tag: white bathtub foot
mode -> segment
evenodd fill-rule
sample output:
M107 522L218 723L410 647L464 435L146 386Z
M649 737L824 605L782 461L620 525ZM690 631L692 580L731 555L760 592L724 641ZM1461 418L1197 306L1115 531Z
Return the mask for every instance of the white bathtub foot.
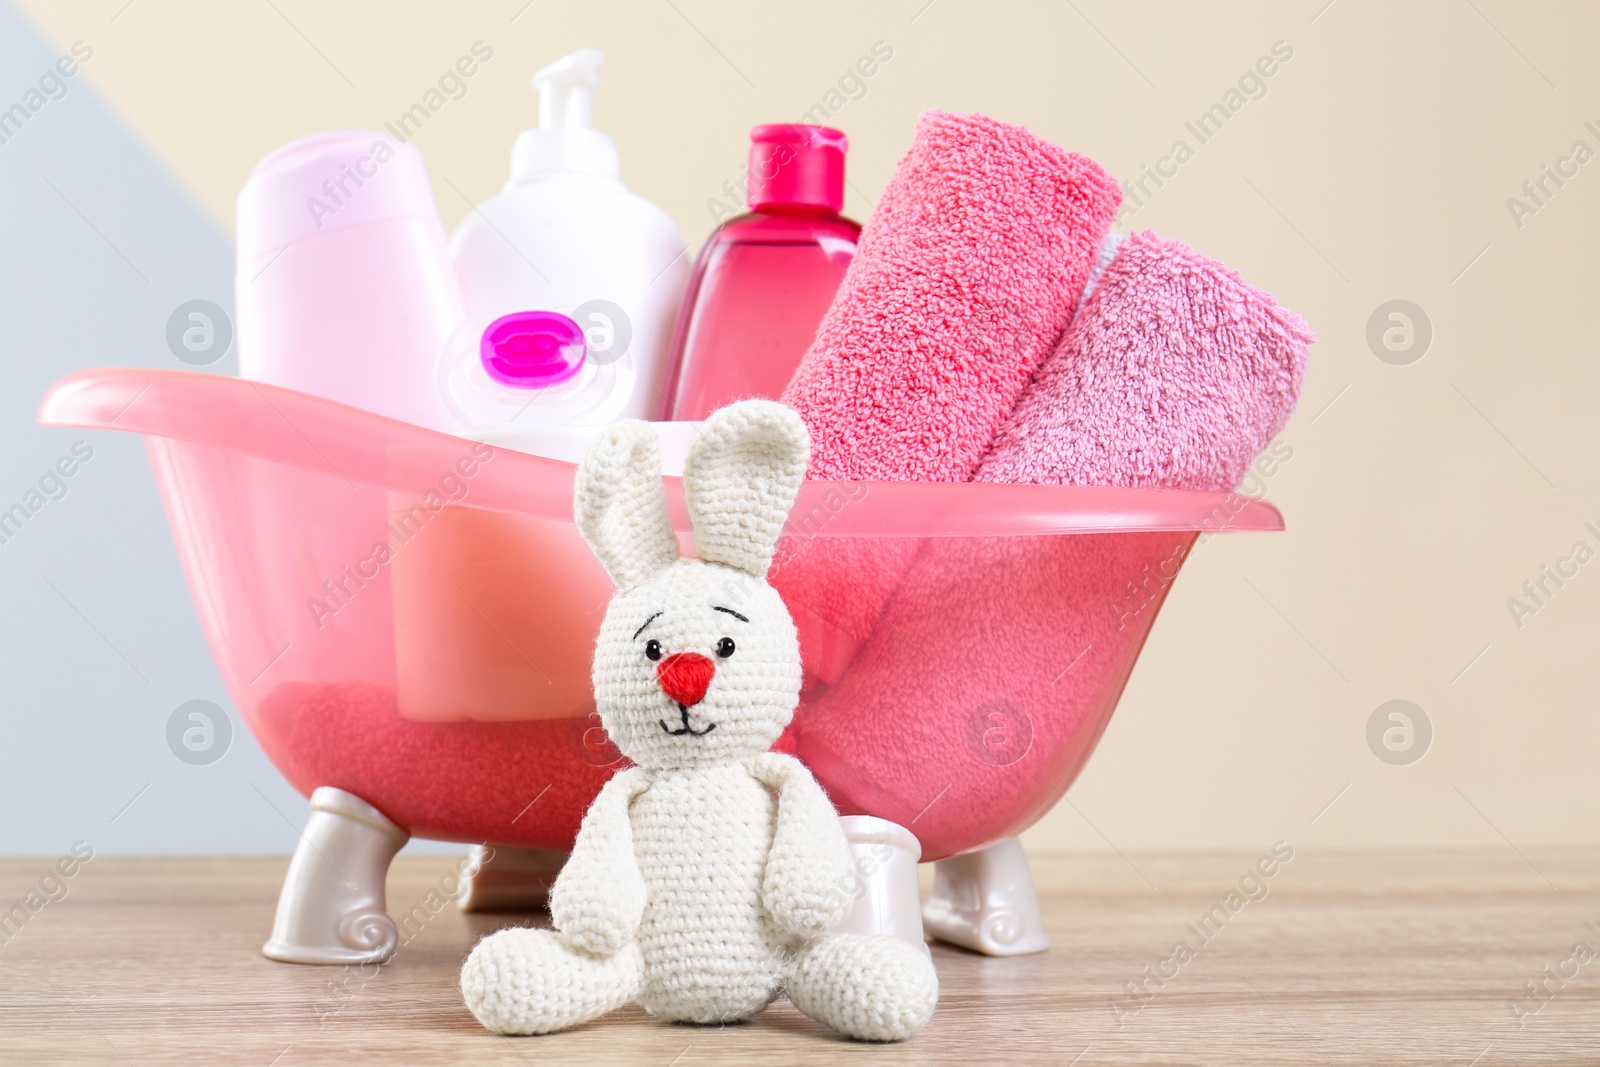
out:
M1024 851L1017 837L1007 837L978 851L936 862L934 891L922 909L922 920L933 937L989 956L1017 956L1045 951L1050 944Z
M917 876L920 844L914 835L898 824L872 816L843 816L839 820L849 842L859 882L855 904L836 932L863 934L882 934L900 937L931 956L924 936Z
M569 855L566 851L480 846L474 846L468 872L464 877L465 888L459 902L461 910L467 912L497 912L533 910L546 907L550 888Z
M263 954L278 961L309 964L354 964L386 962L393 954L399 940L396 926L386 913L385 880L391 861L410 836L363 799L334 787L320 787L311 796L312 813L289 867L278 905L271 938L263 946Z

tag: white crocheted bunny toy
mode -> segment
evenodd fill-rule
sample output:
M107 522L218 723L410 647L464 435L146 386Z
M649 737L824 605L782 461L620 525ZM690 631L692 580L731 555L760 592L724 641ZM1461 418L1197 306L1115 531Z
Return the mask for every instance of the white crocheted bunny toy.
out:
M807 769L793 758L769 751L798 706L801 666L795 626L778 594L764 579L806 467L810 442L800 416L778 403L746 400L712 414L690 451L683 478L698 558L682 557L666 512L656 437L647 423L625 421L592 444L577 473L576 523L617 588L600 630L592 672L599 715L613 742L635 764L610 779L586 813L572 853L549 895L554 931L508 928L480 941L462 968L465 1003L484 1026L501 1033L548 1033L586 1022L634 1000L664 1020L712 1024L747 1020L784 992L801 1012L852 1038L886 1041L908 1038L930 1017L938 998L937 976L926 954L899 938L827 932L845 916L857 886L850 853L832 805Z

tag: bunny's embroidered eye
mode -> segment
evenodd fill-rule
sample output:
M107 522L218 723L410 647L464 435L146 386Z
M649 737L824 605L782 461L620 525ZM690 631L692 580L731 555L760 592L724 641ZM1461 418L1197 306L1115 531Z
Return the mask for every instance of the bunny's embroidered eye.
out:
M662 657L662 649L659 641L652 639L645 645L645 654L648 659L652 661L659 661Z
M720 658L729 658L735 651L736 647L734 641L728 637L724 637L719 640L716 650L717 654Z

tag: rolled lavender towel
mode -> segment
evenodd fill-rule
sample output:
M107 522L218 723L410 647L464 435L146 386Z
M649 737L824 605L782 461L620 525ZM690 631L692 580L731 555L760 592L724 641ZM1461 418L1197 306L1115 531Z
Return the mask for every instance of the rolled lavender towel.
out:
M1015 127L978 115L923 112L912 144L863 230L857 254L782 400L802 414L812 436L809 478L834 480L969 481L1039 364L1054 347L1073 312L1121 198L1119 186L1096 163ZM797 619L808 674L834 681L868 635L917 543L855 544L822 541L800 547L773 579Z
M980 481L1230 490L1239 486L1253 460L1285 426L1299 398L1312 333L1303 321L1227 267L1183 245L1144 230L1122 240L1068 330L994 440L974 479Z

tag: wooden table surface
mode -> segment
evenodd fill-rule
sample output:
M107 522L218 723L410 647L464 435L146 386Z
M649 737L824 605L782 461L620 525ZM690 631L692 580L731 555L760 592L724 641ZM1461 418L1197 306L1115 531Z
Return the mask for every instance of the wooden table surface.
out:
M714 1028L660 1024L633 1007L567 1034L513 1040L488 1034L467 1014L455 986L459 965L475 937L527 916L465 916L447 904L382 968L318 968L275 963L260 956L287 858L94 858L15 932L0 929L0 1064L186 1062L261 1067L322 1063L647 1064L680 1067L715 1064L1144 1064L1600 1064L1600 858L1573 852L1519 854L1507 851L1298 855L1260 888L1248 879L1232 913L1225 906L1255 855L1034 857L1054 948L1042 955L1006 961L935 946L944 995L926 1031L901 1046L867 1046L837 1039L781 1001L748 1025ZM451 856L427 855L399 859L389 883L391 914L409 910L455 867ZM0 860L0 914L25 901L53 860ZM1227 915L1205 942L1189 927L1219 903ZM1125 984L1142 980L1149 993L1135 999Z

